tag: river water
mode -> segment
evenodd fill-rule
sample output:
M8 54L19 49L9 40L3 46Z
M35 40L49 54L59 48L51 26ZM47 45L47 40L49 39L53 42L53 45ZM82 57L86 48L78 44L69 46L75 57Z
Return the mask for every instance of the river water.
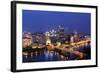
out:
M23 61L24 63L29 62L39 62L52 61L65 61L69 60L67 61L72 60L79 60L75 55L70 53L69 55L67 54L66 58L67 56L67 59L62 57L61 54L60 54L56 52L50 52L47 50L43 50L45 51L41 54L34 55L30 56L27 56L23 55ZM79 48L78 52L79 51L85 53L86 55L84 59L90 59L91 57L91 49L89 45L84 47ZM64 53L66 54L66 52Z

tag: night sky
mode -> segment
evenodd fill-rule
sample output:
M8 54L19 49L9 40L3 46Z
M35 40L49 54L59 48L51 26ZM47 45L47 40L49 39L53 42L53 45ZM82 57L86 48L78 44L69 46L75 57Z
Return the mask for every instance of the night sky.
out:
M90 34L91 24L91 14L89 13L84 13L68 12L64 12L48 11L44 11L28 10L23 10L22 13L23 14L22 18L23 22L22 20L23 26L23 32L44 32L48 30L50 28L56 27L60 25L64 25L62 26L66 29L64 30L71 32L76 31L82 33Z

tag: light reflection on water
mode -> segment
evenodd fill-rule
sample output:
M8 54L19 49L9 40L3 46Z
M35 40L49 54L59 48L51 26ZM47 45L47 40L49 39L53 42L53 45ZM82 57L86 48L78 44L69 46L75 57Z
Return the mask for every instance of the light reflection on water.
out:
M27 57L23 55L23 60L24 64L26 62L37 62L50 61L60 61L64 59L62 59L60 54L56 52L50 52L46 50L45 49L43 53L38 55L39 54L35 55L34 55ZM83 47L78 50L78 51L87 53L86 59L90 59L91 57L91 51L90 46L91 45L87 46L83 48ZM69 60L76 60L77 59L75 55L71 54L69 56ZM65 52L65 54L66 54L66 53Z
M35 56L27 57L23 56L23 62L32 62L45 61L58 61L60 56L59 54L54 54L56 53L52 52L45 51L43 54Z

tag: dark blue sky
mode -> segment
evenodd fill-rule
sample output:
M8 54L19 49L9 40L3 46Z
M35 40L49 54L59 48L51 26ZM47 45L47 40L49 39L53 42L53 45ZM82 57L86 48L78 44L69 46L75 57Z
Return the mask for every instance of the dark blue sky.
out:
M23 10L22 15L23 13L23 18L22 16L23 22L23 33L24 31L31 32L37 32L41 31L44 32L48 30L50 28L54 26L55 27L61 25L63 25L66 30L67 28L67 31L74 32L72 31L77 31L77 32L90 34L91 20L91 14L89 13L83 13L67 12L62 12L48 11L44 11L28 10Z

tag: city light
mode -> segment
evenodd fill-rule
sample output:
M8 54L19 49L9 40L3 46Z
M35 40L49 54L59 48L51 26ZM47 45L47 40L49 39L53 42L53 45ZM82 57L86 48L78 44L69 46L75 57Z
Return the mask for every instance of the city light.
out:
M82 47L85 47L90 46L91 40L89 35L83 35L77 32L69 33L71 34L67 33L66 33L65 29L59 25L57 28L46 31L42 33L43 32L23 32L23 54L27 59L29 55L31 56L35 55L36 56L40 54L43 54L47 49L47 51L49 54L53 52L54 53L57 55L58 52L60 58L62 59L60 60L68 60L71 59L67 56L66 55L67 53L74 54L76 56L77 56L78 59L84 59L84 58L86 54L82 52L81 52L77 50L81 50Z

